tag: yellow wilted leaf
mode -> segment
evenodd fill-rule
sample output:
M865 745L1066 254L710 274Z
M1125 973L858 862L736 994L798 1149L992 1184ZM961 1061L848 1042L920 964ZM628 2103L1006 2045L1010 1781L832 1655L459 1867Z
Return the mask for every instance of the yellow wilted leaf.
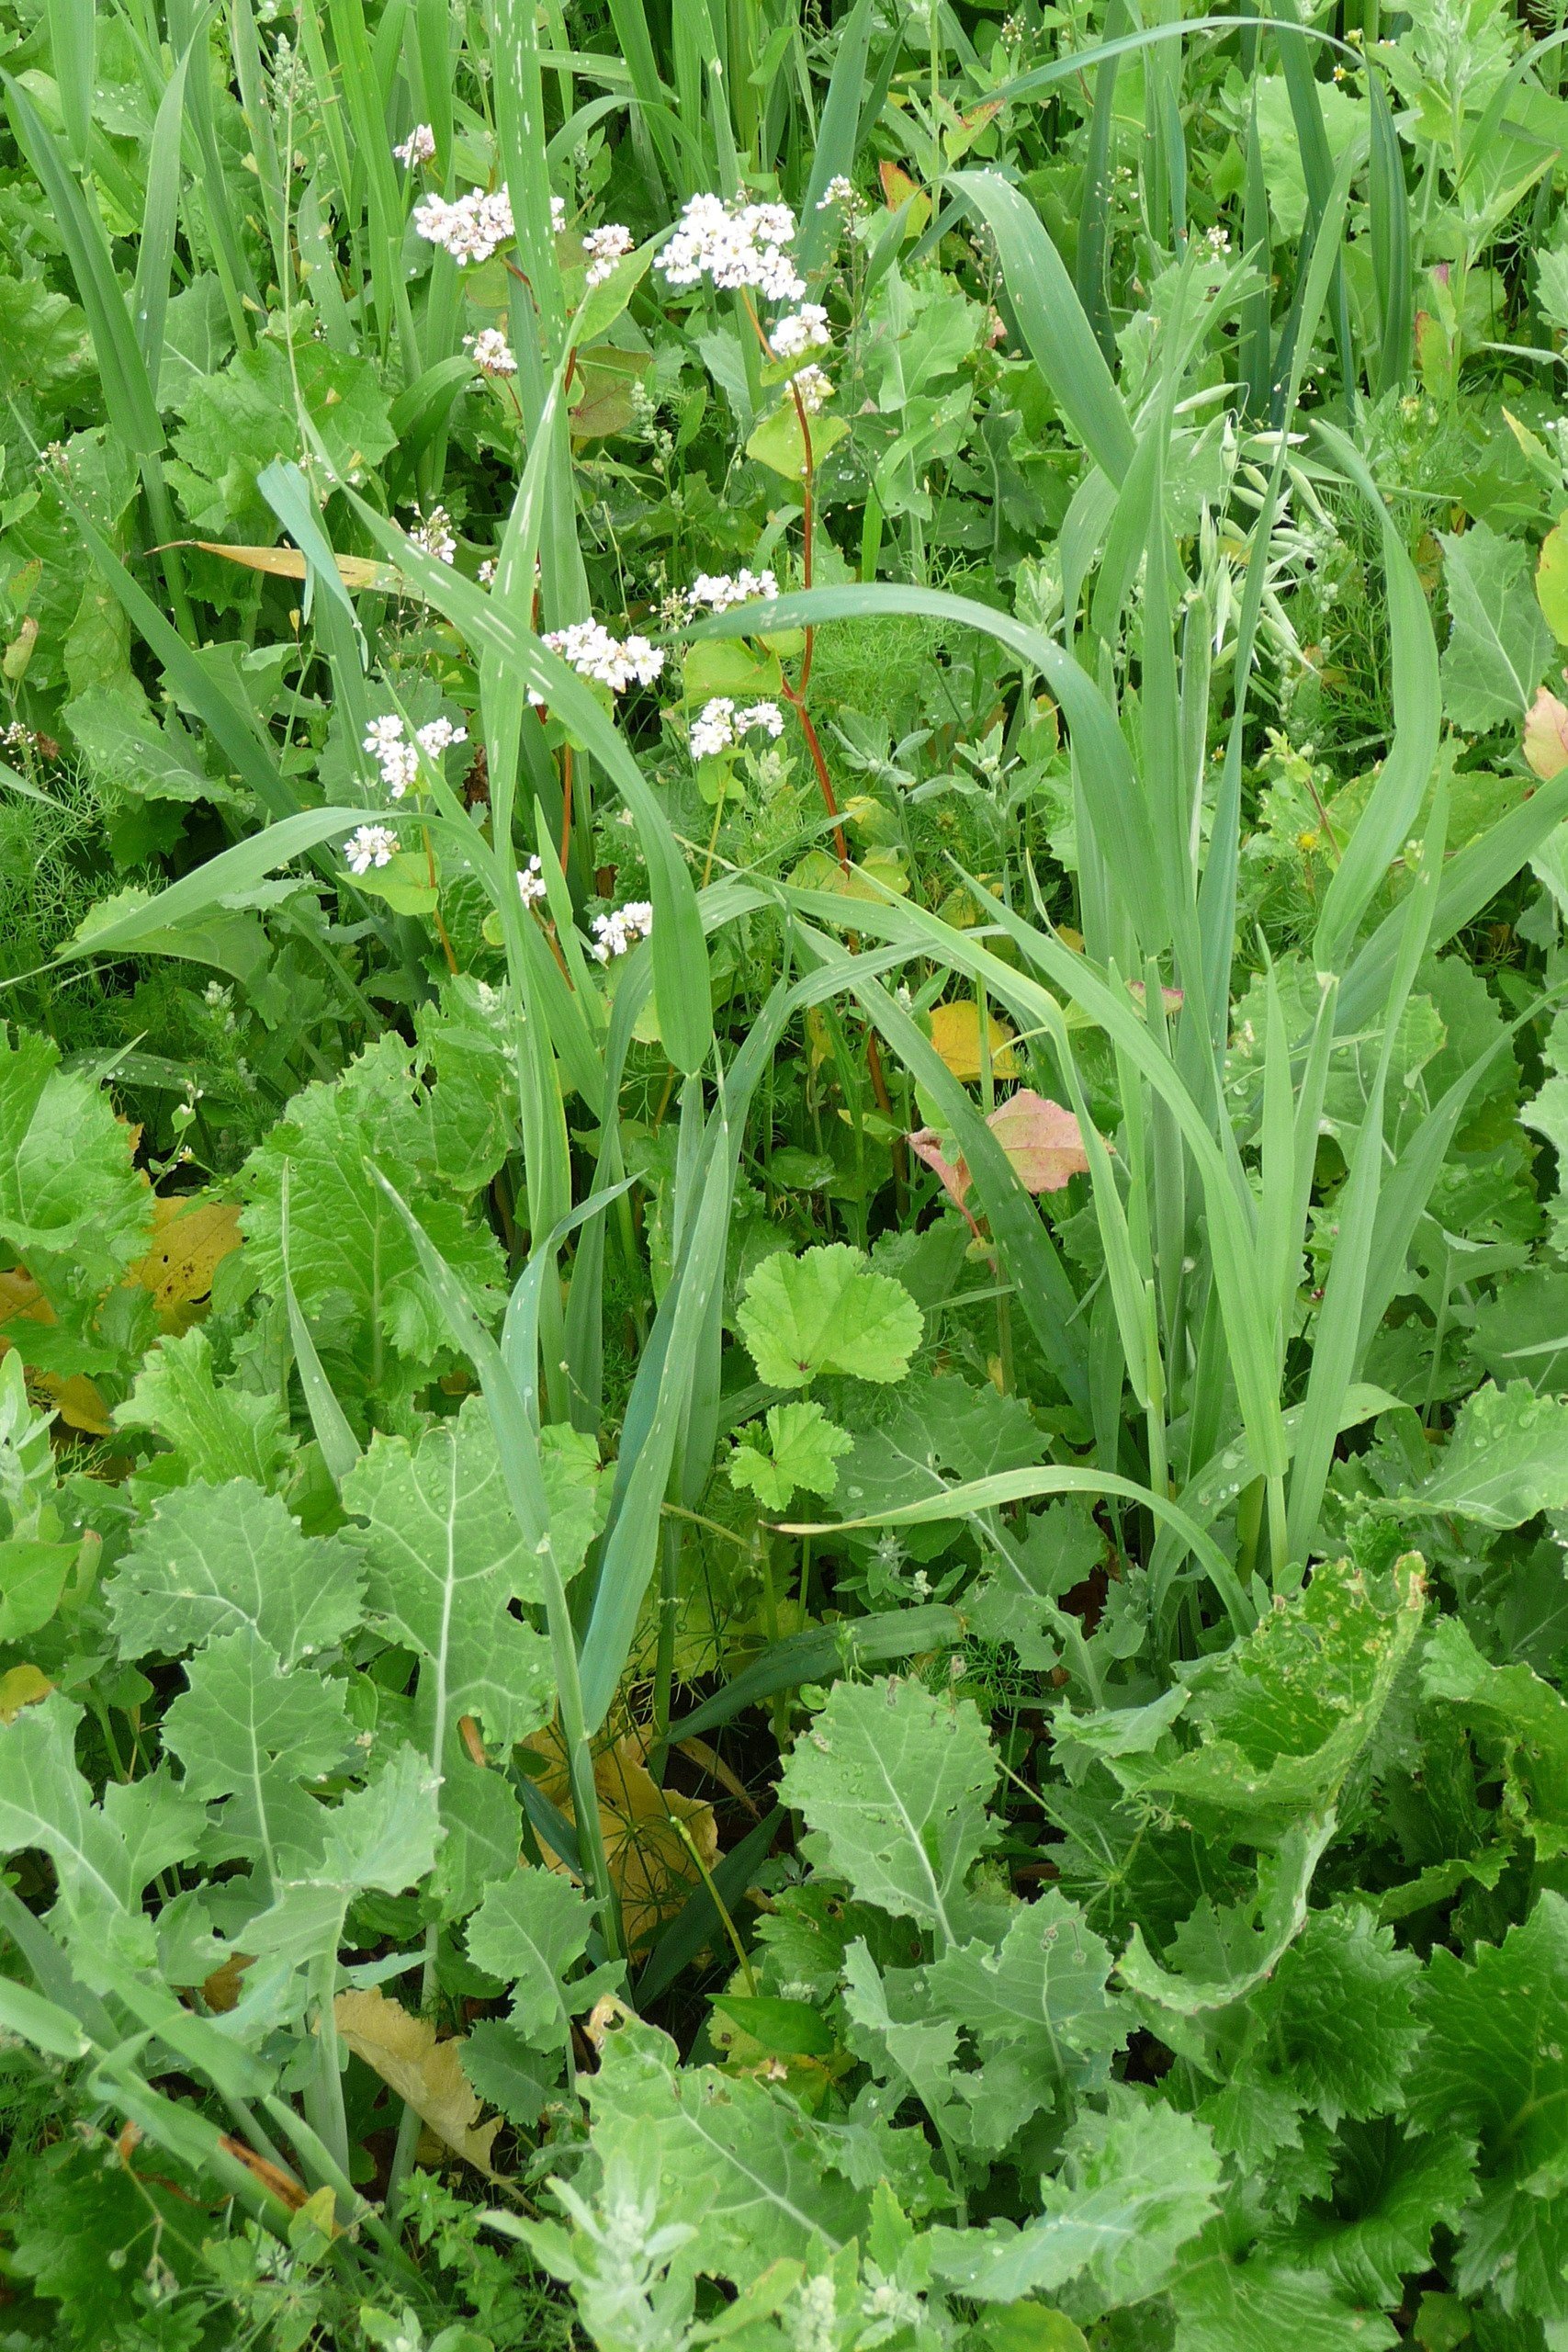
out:
M49 1695L55 1686L36 1666L21 1663L0 1676L0 1724L9 1725L25 1707L37 1703Z
M981 1076L978 1009L972 1000L961 1000L936 1006L931 1015L932 1045L951 1072L961 1080L975 1081ZM1018 1075L1019 1063L1012 1050L1013 1032L994 1014L988 1016L988 1035L993 1075L1009 1080Z
M146 1256L130 1267L129 1278L152 1292L160 1317L167 1317L209 1295L217 1263L241 1245L238 1204L177 1195L154 1200L152 1245Z
M93 1381L82 1374L64 1377L35 1370L28 1374L30 1385L52 1406L68 1427L87 1434L105 1436L114 1433L107 1405ZM57 1320L54 1310L26 1270L19 1267L0 1272L0 1322L23 1318L48 1327ZM14 1343L0 1337L0 1356Z
M462 2070L462 2037L438 2041L431 2019L415 2017L377 1988L339 1994L333 2004L338 2032L350 2050L406 2101L438 2137L476 2168L495 2178L490 2157L500 2118L479 2124L480 2102Z
M718 1857L716 1826L711 1805L673 1790L660 1790L646 1767L647 1738L636 1733L626 1735L595 1756L594 1771L607 1863L620 1899L628 1948L644 1943L683 1905L700 1878L684 1838L689 1837L705 1867L711 1869ZM569 1818L574 1818L569 1774L558 1736L551 1728L525 1743L549 1764L541 1787Z

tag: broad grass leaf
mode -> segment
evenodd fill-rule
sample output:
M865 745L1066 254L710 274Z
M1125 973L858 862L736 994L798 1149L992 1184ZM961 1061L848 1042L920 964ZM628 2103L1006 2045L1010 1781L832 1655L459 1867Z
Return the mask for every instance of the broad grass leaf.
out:
M480 2102L464 2070L465 2041L461 2035L438 2041L434 2019L412 2015L378 1987L338 1994L333 2006L339 2039L420 2116L433 2132L475 2168L495 2178L490 2156L501 2119L480 2122Z
M170 1484L200 1480L215 1485L240 1478L270 1489L294 1447L287 1412L276 1398L215 1381L209 1341L199 1326L178 1337L164 1337L144 1358L130 1396L114 1410L116 1428L155 1431L173 1450L173 1463L158 1460L158 1474Z
M616 1986L623 1973L619 1965L593 1970L587 1976L568 1982L568 1972L581 1959L595 1927L594 1907L567 1877L546 1869L524 1868L491 1884L467 1927L468 1951L475 1964L511 1986L511 2023L531 2049L559 2052L568 2041L570 2019Z
M872 1271L865 1254L845 1243L809 1249L797 1257L781 1251L763 1261L753 1272L736 1321L762 1380L774 1387L799 1388L822 1373L837 1373L877 1383L901 1379L924 1330L921 1312L900 1283Z
M1169 2283L1181 2250L1206 2226L1217 2205L1223 2169L1206 2126L1126 2086L1115 2086L1106 2113L1087 2109L1066 2138L1061 2173L1042 2184L1042 2213L1020 2231L999 2222L986 2231L932 2231L933 2267L955 2290L980 2301L1013 2302L1032 2293L1053 2293L1077 2282L1069 2305L1086 2318L1144 2300Z
M281 1499L242 1478L218 1486L194 1481L164 1496L143 1520L107 1589L119 1654L129 1659L160 1652L175 1656L248 1626L288 1665L337 1643L360 1622L363 1611L360 1564L337 1538L306 1536Z
M1568 1401L1537 1395L1529 1382L1518 1379L1501 1390L1488 1383L1464 1404L1438 1468L1427 1482L1387 1506L1401 1518L1416 1513L1461 1518L1497 1531L1517 1527L1540 1511L1568 1510Z
M840 1683L791 1752L780 1782L780 1794L818 1835L826 1867L847 1881L859 1899L936 1931L942 1941L951 1941L953 1919L969 1870L996 1835L984 1808L998 1770L985 1726L972 1702L942 1700L910 1680L884 1679L871 1684Z
M133 1167L131 1131L118 1119L107 1094L86 1079L59 1071L59 1048L44 1038L0 1034L0 1235L27 1261L36 1252L56 1261L68 1258L73 1283L101 1287L120 1278L128 1262L141 1253L152 1219L152 1195L145 1180Z
M1552 652L1553 639L1529 580L1527 545L1522 540L1504 537L1479 521L1461 536L1439 534L1451 626L1441 665L1445 709L1454 726L1477 734L1524 719Z
M378 1431L342 1484L344 1506L367 1523L349 1534L366 1561L366 1611L388 1635L420 1659L415 1734L442 1759L463 1715L479 1720L487 1741L504 1750L543 1723L554 1703L554 1682L546 1639L511 1611L513 1600L538 1600L537 1569L512 1511L494 1436L481 1399L469 1397L455 1419L437 1422L414 1442Z

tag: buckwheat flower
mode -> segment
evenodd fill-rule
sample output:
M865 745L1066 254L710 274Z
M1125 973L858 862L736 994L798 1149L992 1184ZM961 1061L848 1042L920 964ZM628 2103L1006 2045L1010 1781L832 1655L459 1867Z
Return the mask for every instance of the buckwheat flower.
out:
M784 715L776 702L766 700L752 705L739 714L737 723L739 732L763 731L771 740L777 740L784 731Z
M516 358L502 332L497 328L486 328L477 334L464 337L465 347L470 351L476 366L484 376L491 378L509 378L517 372Z
M344 861L350 872L362 875L373 867L386 867L398 848L398 837L391 829L376 823L358 827L349 837L344 845Z
M362 741L364 750L378 759L393 747L400 743L404 735L404 722L400 716L389 714L371 719Z
M415 232L423 240L438 245L462 266L487 260L516 233L508 190L503 188L491 192L473 191L452 202L434 195L415 206L412 217Z
M733 575L700 573L687 593L687 605L693 612L705 607L718 614L752 599L776 599L780 590L773 570L755 571L744 567Z
M774 301L797 301L806 294L805 283L785 249L795 237L795 217L786 206L774 203L731 206L716 196L704 194L690 198L655 266L672 287L694 286L705 277L721 288L752 288Z
M617 695L633 683L650 684L661 673L666 656L644 637L634 635L618 641L597 621L588 619L546 634L541 641L570 663L579 674L606 685Z
M602 965L627 953L638 941L650 935L653 917L650 902L628 901L621 908L593 919L592 927L595 939L589 951Z
M414 743L391 744L382 754L379 763L381 779L392 799L400 799L411 786L416 782L419 772L419 754Z
M497 573L497 560L492 557L482 560L479 567L477 575L479 583L487 589L492 585Z
M819 211L828 209L836 204L852 208L856 201L856 193L851 181L844 175L837 175L830 179L816 208Z
M529 858L526 868L518 871L517 881L520 895L525 907L529 908L544 900L547 894L539 855L534 853Z
M790 389L799 399L807 414L817 413L832 395L834 387L824 370L813 362L797 371L790 380Z
M827 345L830 340L826 309L818 304L806 303L798 311L780 318L768 330L769 341L775 356L782 358L798 357L810 349Z
M735 703L729 697L714 697L706 701L690 729L689 741L692 757L697 760L718 756L734 742Z
M433 129L429 124L417 123L405 141L394 146L394 158L411 169L433 159L435 153L435 141Z
M582 241L590 261L586 280L587 287L596 287L610 276L619 260L634 249L634 242L630 231L621 223L608 223L587 232Z
M455 725L444 716L440 716L417 730L416 740L422 751L433 760L450 747L468 741L467 729Z
M428 515L420 515L409 529L408 535L412 542L428 555L447 565L454 564L457 543L450 526L450 519L444 506L437 504L432 508Z

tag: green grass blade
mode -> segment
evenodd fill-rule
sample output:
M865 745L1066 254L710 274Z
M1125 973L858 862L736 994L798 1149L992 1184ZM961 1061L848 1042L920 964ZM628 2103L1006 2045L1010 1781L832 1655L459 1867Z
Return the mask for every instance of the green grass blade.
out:
M51 57L70 157L78 172L86 172L96 78L96 0L46 0Z
M1369 69L1367 79L1371 116L1369 196L1371 244L1381 330L1375 385L1380 394L1401 390L1409 379L1414 317L1411 207L1399 141L1380 74Z

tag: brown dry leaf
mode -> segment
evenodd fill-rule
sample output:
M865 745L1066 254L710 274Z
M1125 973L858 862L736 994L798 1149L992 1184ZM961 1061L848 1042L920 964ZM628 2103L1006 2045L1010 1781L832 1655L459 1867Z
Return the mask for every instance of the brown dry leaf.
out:
M62 1376L35 1371L29 1374L30 1385L51 1404L68 1427L88 1434L105 1436L114 1434L108 1408L94 1382L84 1374ZM24 1318L46 1327L57 1320L52 1308L27 1271L20 1267L0 1272L0 1322ZM13 1344L0 1336L0 1356Z
M952 1073L963 1081L976 1081L981 1074L978 1006L971 1000L960 1000L936 1006L931 1014L931 1043ZM988 1037L993 1074L999 1079L1010 1079L1018 1075L1018 1060L1012 1050L1013 1032L994 1014L988 1015Z
M253 1963L253 1956L237 1951L217 1969L211 1972L202 1984L201 1993L209 2007L216 2013L226 2014L237 2006L242 1990L244 1973Z
M1074 1174L1087 1173L1089 1165L1077 1117L1072 1111L1025 1088L999 1105L987 1121L1024 1188L1032 1194L1063 1190Z
M307 570L304 555L292 548L220 543L198 539L171 543L177 546L193 546L211 555L270 575L301 581L305 580ZM338 554L333 558L343 583L351 590L377 589L414 594L395 566L372 560Z
M23 1663L14 1667L0 1676L0 1725L8 1726L25 1707L37 1703L49 1695L55 1686L36 1666Z
M1524 721L1523 750L1528 765L1541 781L1551 781L1568 763L1568 706L1542 684Z
M607 1864L621 1902L627 1947L633 1950L649 1939L682 1907L701 1876L676 1822L680 1822L705 1868L712 1869L719 1853L713 1806L672 1790L660 1790L646 1768L649 1735L630 1732L595 1756L594 1769ZM533 1736L525 1745L548 1759L549 1769L540 1785L569 1819L574 1819L569 1773L554 1728Z
M1069 1110L1025 1088L999 1105L986 1122L998 1139L1021 1183L1032 1194L1063 1190L1073 1175L1087 1172L1088 1163L1077 1117ZM975 1220L965 1204L972 1179L962 1154L954 1165L944 1158L942 1148L942 1138L937 1129L924 1128L907 1137L911 1150L935 1172L951 1199L975 1227Z
M152 1293L160 1317L167 1317L209 1295L217 1263L241 1245L238 1204L184 1195L156 1198L153 1206L153 1242L147 1255L130 1268L128 1278Z
M416 2018L377 1988L339 1994L333 2004L338 2032L348 2047L419 2114L435 2134L473 2166L494 2179L490 2153L502 2119L479 2124L480 2103L462 2070L462 2037L438 2041L431 2019Z
M244 2165L259 2182L292 2211L299 2211L309 2200L309 2192L290 2176L254 2152L244 2143L231 2135L223 2134L219 2142L223 2150Z

